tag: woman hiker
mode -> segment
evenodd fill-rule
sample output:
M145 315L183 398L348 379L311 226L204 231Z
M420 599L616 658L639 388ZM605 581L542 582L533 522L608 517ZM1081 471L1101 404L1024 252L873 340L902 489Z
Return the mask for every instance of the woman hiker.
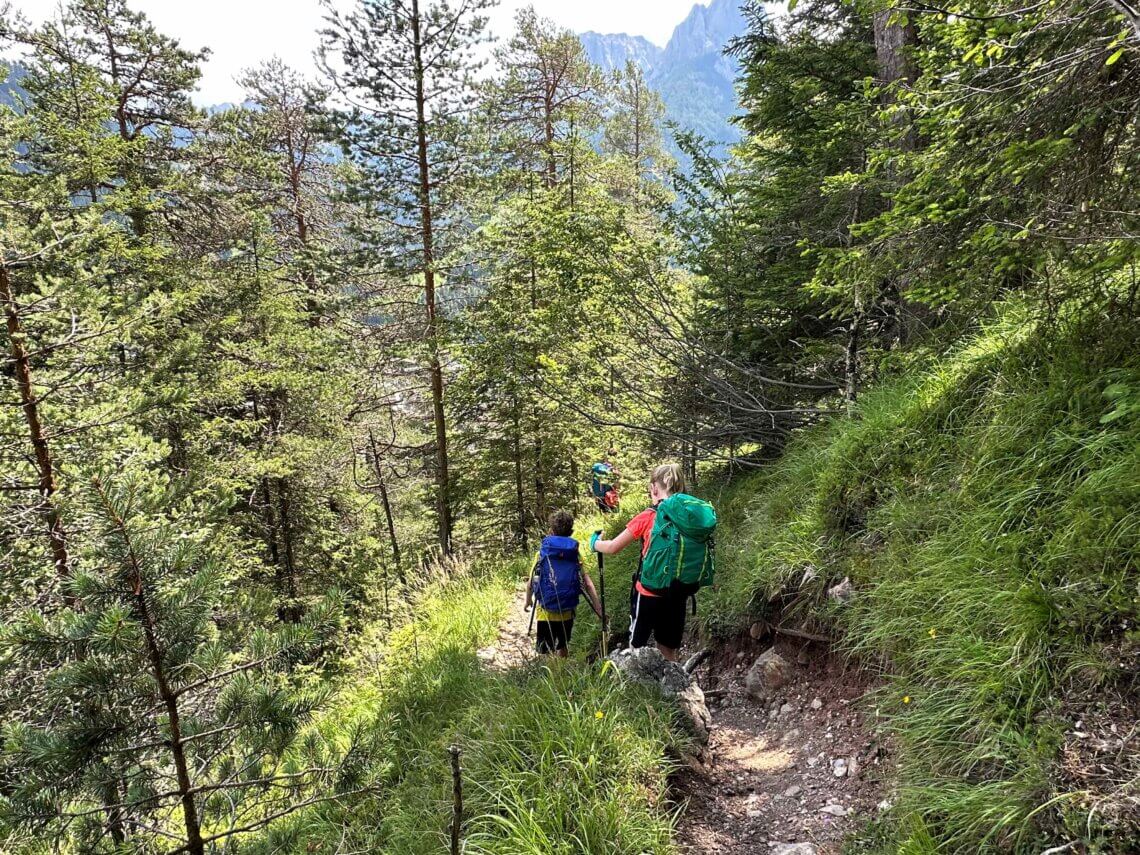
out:
M612 540L600 539L599 534L592 535L590 543L592 550L608 555L616 554L635 541L640 541L641 556L631 592L631 604L630 647L637 648L646 646L652 634L658 649L667 660L676 661L684 630L688 599L695 594L696 585L667 585L659 589L643 586L641 575L642 565L649 547L659 505L671 496L684 493L685 486L682 468L677 464L664 464L653 470L649 485L650 507L632 518L624 530Z

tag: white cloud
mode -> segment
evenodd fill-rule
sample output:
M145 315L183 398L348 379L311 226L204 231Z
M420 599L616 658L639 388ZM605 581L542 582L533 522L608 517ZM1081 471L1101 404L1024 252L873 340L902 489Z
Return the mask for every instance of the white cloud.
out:
M196 99L204 105L238 101L242 95L234 79L241 71L275 55L305 74L316 75L313 53L323 15L319 0L132 0L131 7L145 13L160 30L178 39L188 49L211 48L211 55L204 68ZM492 31L499 37L509 34L515 11L532 3L539 13L574 31L625 32L645 37L662 46L694 4L692 0L540 0L504 0L491 14ZM14 7L36 23L52 15L58 7L57 0L13 0Z

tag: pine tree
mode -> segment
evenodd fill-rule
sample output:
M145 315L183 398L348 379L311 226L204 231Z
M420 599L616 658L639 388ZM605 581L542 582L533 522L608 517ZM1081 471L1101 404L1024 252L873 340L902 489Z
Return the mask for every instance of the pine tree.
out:
M664 176L672 164L663 147L661 130L664 119L664 105L660 95L648 86L641 68L629 59L625 67L614 72L611 88L611 108L605 124L604 143L608 150L622 155L630 160L638 176Z
M423 339L430 382L431 417L434 429L434 473L438 544L444 554L452 553L452 507L444 390L445 318L440 305L443 263L450 249L456 187L467 167L463 140L467 131L465 120L473 105L473 76L479 66L472 54L481 37L490 0L474 0L454 6L444 0L421 4L419 0L381 0L366 3L350 14L330 12L321 50L324 65L342 98L352 106L343 120L344 148L362 172L356 194L368 205L371 224L361 237L374 252L376 261L390 267L395 276L412 277L421 284L424 308Z
M23 695L21 713L6 720L3 772L10 785L2 806L8 827L37 827L40 838L94 852L111 851L120 844L200 855L232 837L254 831L300 807L333 797L344 783L338 770L345 758L304 737L304 727L322 697L288 677L288 669L319 654L323 636L336 627L339 605L335 596L300 623L272 632L247 626L230 605L241 601L232 588L241 581L212 521L199 515L162 480L127 471L109 481L97 476L90 489L91 529L99 531L76 572L74 606L46 615L33 609L15 617L0 636L0 645L14 657L6 660L5 679L34 688Z

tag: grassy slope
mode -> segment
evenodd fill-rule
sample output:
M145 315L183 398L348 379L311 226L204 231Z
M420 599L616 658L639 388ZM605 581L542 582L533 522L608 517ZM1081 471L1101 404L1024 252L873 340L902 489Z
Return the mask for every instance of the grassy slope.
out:
M1140 355L1137 322L1096 316L1039 329L1011 308L1004 320L928 372L894 381L865 397L858 419L836 421L801 438L777 465L734 485L724 501L730 523L720 535L719 585L705 600L703 623L710 634L727 634L779 607L783 617L841 629L848 647L888 673L891 685L877 700L897 735L901 760L900 803L882 837L885 849L913 852L1039 851L1042 840L1098 837L1111 849L1129 830L1098 825L1087 793L1073 792L1056 775L1060 703L1068 693L1091 695L1128 679L1119 646L1135 644L1140 568ZM848 575L860 592L848 608L827 604L825 588Z
M361 648L357 669L322 728L330 738L356 738L367 745L367 764L353 773L376 784L375 793L316 810L279 827L250 851L356 851L402 853L446 852L452 801L448 746L461 746L465 793L464 851L468 853L671 853L671 819L664 805L665 757L672 715L657 699L622 685L598 666L558 662L507 675L486 671L474 653L494 639L517 578L526 572L526 562L515 561L489 576L446 584L420 603L417 619L380 643ZM579 660L590 641L575 639Z

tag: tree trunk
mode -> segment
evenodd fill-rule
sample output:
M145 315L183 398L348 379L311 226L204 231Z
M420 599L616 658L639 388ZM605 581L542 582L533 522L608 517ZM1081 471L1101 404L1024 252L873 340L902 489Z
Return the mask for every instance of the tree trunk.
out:
M384 513L395 568L399 579L402 584L407 583L402 564L400 546L394 522L394 516L382 470L378 449L373 432L369 429L369 440L375 475Z
M554 92L548 91L545 96L543 105L544 111L544 136L547 162L545 173L545 180L547 188L553 188L557 179L554 143L553 102Z
M105 509L123 540L127 559L127 581L131 589L132 607L143 630L146 653L161 702L166 711L169 737L166 743L170 750L176 774L177 792L182 809L186 841L185 850L190 855L204 855L204 844L190 774L190 767L181 730L180 712L177 694L169 683L163 651L158 640L155 621L147 597L139 563L127 525L113 508L100 481L96 479L96 488Z
M521 429L518 411L518 404L516 400L513 410L513 430L512 435L514 472L516 503L516 531L515 536L517 545L525 552L528 547L528 540L525 498L522 464Z
M856 305L853 312L848 331L845 359L845 399L848 415L854 415L858 392L858 352L862 318L861 306Z
M288 490L288 479L283 477L276 479L278 512L282 545L282 561L279 565L279 592L285 601L278 609L279 619L294 624L300 620L302 610L298 600L298 582L295 555L291 508Z
M439 350L439 336L434 273L433 219L430 195L431 181L427 139L421 23L418 0L412 0L412 20L414 43L413 55L417 125L417 149L425 303L429 338L431 387L435 437L437 528L439 543L444 556L452 553L452 524L449 489L448 456L443 381Z
M873 28L879 83L883 87L881 99L884 106L891 106L897 99L897 88L902 81L912 85L918 78L918 70L913 59L913 53L919 44L917 30L908 16L914 13L892 5L873 14ZM897 343L904 344L919 334L930 317L926 308L907 299L908 284L905 280L893 281L889 290L897 291L897 297L889 308L894 314L894 338ZM891 125L895 138L889 143L905 153L914 152L919 146L917 129L908 110L899 110L893 114ZM892 175L892 183L897 185L896 176Z
M7 266L0 259L0 297L3 301L11 356L18 386L20 402L33 449L43 516L46 523L48 541L56 574L61 581L70 580L71 572L66 536L54 498L57 488L55 468L39 410L39 402L36 396L19 308L14 295ZM70 597L65 597L65 601L70 602Z

